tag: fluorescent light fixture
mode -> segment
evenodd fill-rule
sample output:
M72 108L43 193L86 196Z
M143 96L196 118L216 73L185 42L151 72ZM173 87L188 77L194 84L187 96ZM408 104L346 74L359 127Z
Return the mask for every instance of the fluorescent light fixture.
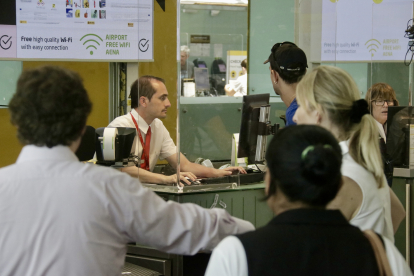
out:
M246 5L248 4L248 0L180 0L180 4L204 4L215 5L213 4L220 5Z

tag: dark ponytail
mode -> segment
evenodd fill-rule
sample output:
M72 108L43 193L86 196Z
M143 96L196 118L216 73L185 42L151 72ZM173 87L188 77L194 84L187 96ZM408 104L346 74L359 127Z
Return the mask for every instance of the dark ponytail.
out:
M324 207L336 196L341 184L341 174L340 170L342 157L341 150L337 141L330 132L318 126L301 125L297 126L288 127L279 131L270 144L266 156L267 163L271 179L269 188L268 197L276 193L276 185L292 202L300 201L315 207Z

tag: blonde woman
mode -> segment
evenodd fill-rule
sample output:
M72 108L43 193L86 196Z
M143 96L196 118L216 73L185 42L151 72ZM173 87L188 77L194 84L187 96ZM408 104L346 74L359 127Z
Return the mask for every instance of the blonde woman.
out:
M360 97L358 88L350 75L340 68L329 66L319 66L301 80L297 87L296 95L299 107L294 117L294 121L299 124L316 124L330 130L340 143L342 149L343 163L341 170L343 177L343 185L334 200L328 204L328 209L339 209L352 224L359 227L363 230L371 229L394 241L394 234L405 215L404 207L386 183L384 175L378 141L378 129L374 119L369 113L367 102Z

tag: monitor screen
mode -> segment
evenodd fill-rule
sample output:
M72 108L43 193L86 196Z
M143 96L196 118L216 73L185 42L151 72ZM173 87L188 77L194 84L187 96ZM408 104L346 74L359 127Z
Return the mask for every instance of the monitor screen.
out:
M219 70L220 72L225 73L226 71L226 65L224 64L218 64Z
M410 146L410 125L414 124L414 107L410 106L388 106L387 129L387 139L386 143L387 153L391 159L391 161L395 167L409 168L409 164Z
M195 83L195 87L197 91L202 90L209 90L210 88L209 78L208 69L206 68L194 68Z
M248 164L254 164L255 160L256 148L258 132L260 111L260 107L263 105L268 105L269 103L270 94L259 94L253 95L243 96L243 103L241 125L239 135L238 158L247 157L248 159Z

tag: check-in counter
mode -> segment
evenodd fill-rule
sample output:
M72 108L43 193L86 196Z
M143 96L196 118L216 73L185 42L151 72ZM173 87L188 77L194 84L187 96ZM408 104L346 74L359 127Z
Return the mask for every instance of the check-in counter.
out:
M406 211L406 217L401 223L395 235L395 244L403 256L406 258L407 262L413 271L414 266L413 251L414 234L413 230L414 224L413 226L414 220L411 200L414 196L414 187L413 189L414 181L414 169L394 168L394 176L393 180L392 189L395 193L403 205Z
M172 200L181 203L194 203L205 208L222 208L226 210L233 216L250 221L256 228L263 226L274 216L268 207L266 201L263 200L265 184L263 182L237 186L237 182L219 184L209 184L194 186L186 186L180 189L175 186L166 186L149 184L145 184L148 188L152 190L165 200ZM210 254L201 253L194 256L186 256L164 253L154 249L143 246L129 244L126 261L158 272L166 276L170 275L174 276L189 275L202 275L207 265Z

